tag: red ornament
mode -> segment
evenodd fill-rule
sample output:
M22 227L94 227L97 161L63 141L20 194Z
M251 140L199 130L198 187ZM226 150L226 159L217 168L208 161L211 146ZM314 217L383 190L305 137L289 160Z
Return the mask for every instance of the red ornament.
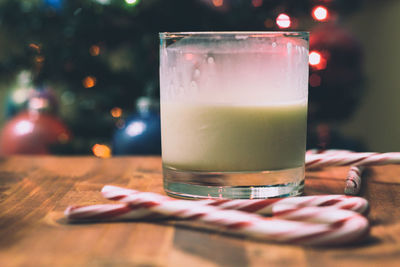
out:
M49 154L51 146L65 144L70 140L71 134L63 122L53 115L42 113L34 112L25 112L21 113L6 123L0 135L0 155L27 154Z

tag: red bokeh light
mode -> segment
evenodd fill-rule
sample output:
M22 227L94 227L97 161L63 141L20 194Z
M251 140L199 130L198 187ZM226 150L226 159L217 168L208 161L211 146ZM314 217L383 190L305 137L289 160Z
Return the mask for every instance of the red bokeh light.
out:
M322 21L326 20L328 18L329 14L328 9L326 7L322 6L317 6L313 8L312 12L312 16L315 20Z
M276 19L276 24L277 24L279 28L289 28L291 24L291 20L289 16L287 14L283 13L281 13L281 15L280 13Z
M259 7L263 4L263 0L252 0L252 5L255 7Z
M309 58L309 64L313 66L316 65L318 65L321 61L321 54L319 52L313 51L311 53L310 51Z
M221 7L223 4L223 0L212 0L213 5L216 7Z
M309 54L309 65L313 67L315 69L320 70L325 69L326 65L326 60L320 52L315 51L311 51Z
M309 82L311 87L317 87L321 85L321 77L317 74L313 73L313 75L312 73L309 79Z

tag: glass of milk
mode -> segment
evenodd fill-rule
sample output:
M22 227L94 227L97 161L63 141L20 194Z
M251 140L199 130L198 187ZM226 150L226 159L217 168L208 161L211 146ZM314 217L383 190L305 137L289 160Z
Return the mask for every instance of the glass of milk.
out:
M169 32L160 34L160 90L162 145L162 153L164 188L169 195L188 198L265 198L291 196L301 194L304 186L304 169L306 138L308 85L308 33L304 32Z

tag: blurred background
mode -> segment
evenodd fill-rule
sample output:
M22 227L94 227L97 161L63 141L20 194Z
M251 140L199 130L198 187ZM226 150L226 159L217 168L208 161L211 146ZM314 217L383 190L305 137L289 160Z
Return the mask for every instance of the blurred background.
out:
M158 31L262 31L273 30L310 31L310 58L308 148L339 148L360 151L400 151L400 108L398 102L400 98L400 35L397 30L400 25L400 1L389 0L202 0L0 0L0 154L92 154L98 157L129 154L160 154L158 55Z

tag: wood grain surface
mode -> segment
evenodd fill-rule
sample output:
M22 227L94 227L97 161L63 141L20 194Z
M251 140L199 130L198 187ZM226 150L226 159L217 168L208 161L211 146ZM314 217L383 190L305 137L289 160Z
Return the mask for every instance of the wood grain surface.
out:
M393 165L370 168L365 174L361 195L370 200L371 210L369 217L372 225L371 236L362 244L344 247L316 248L258 242L241 238L225 236L215 232L204 231L190 227L190 222L183 226L170 222L139 222L68 224L63 217L63 210L70 204L92 204L110 202L103 199L99 192L103 185L110 184L133 188L140 190L163 193L162 185L161 162L160 157L124 157L105 159L89 157L12 157L0 159L0 266L197 266L386 266L400 266L400 166ZM332 193L343 194L344 182L348 167L336 167L317 172L307 172L306 187L306 195Z

